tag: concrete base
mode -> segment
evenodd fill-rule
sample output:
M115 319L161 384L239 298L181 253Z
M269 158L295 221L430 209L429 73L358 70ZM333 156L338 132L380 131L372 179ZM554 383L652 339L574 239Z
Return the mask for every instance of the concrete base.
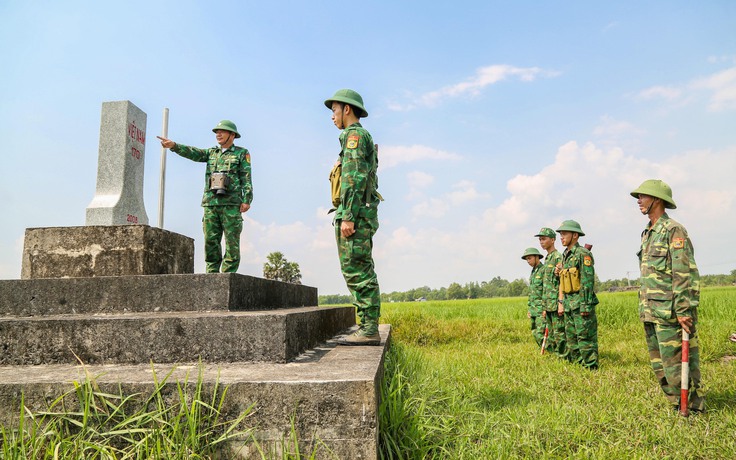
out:
M79 359L90 364L176 363L201 360L205 362L287 362L318 343L324 341L355 325L355 309L351 307L304 307L256 312L195 312L139 313L99 315L62 315L27 318L0 317L0 365L74 364Z
M119 225L117 226L99 226L32 228L26 229L22 262L21 279L169 274L194 273L194 239L165 230L145 225Z
M382 347L348 347L329 342L287 364L259 363L202 364L180 364L175 367L158 364L154 366L158 381L172 371L163 392L176 400L176 381L195 382L200 372L206 389L212 390L216 381L229 387L223 412L235 417L254 404L253 414L244 422L253 429L260 446L270 455L279 453L282 440L289 446L292 416L299 441L300 451L309 454L317 447L317 459L378 459L378 409L384 356L390 336L390 325L381 325ZM74 366L70 365L16 366L0 367L0 423L8 427L17 426L22 393L26 407L33 411L46 410L48 402L73 389L72 381L84 381L87 376L93 376L101 391L116 394L122 389L125 394L142 393L142 397L149 395L155 386L151 364L135 365ZM252 444L231 443L230 447L239 454L225 453L224 458L262 458Z
M233 311L256 310L309 306L318 305L318 288L287 283L244 275L230 273L225 274L207 274L73 278L14 280L0 280L0 316L35 316L69 314L103 314L133 312L216 311L228 310Z

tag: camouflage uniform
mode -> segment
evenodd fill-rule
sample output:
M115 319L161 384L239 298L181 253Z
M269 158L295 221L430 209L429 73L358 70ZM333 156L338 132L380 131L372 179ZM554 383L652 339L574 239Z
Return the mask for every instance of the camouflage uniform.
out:
M206 268L207 273L218 273L222 264L222 272L236 272L240 262L240 236L243 224L243 218L239 209L242 203L251 204L253 197L251 174L250 154L247 149L233 145L224 151L218 146L206 149L201 149L180 144L176 144L171 150L181 156L197 162L206 162L205 185L202 203L204 208L203 227L205 240L204 245ZM230 182L227 194L219 195L210 189L210 177L213 172L226 172ZM226 249L223 259L221 243L224 232Z
M377 334L380 311L380 292L372 254L373 243L372 239L379 226L377 208L380 200L377 191L378 186L376 173L378 165L377 151L371 135L357 122L342 130L339 139L341 148L339 159L342 165L340 202L336 210L334 227L341 269L348 288L353 296L358 315L365 335ZM343 220L353 222L355 233L347 238L342 236L340 227Z
M565 330L564 316L558 316L557 311L559 292L559 279L554 273L556 265L562 261L562 254L556 249L546 256L543 268L543 303L546 314L546 326L549 330L548 335L547 349L553 351L557 356L564 357L566 349Z
M681 380L682 328L677 319L678 315L691 317L693 321L690 337L689 361L690 365L689 406L690 410L704 411L704 395L700 383L700 377L697 316L697 307L699 303L699 274L694 257L694 250L685 228L665 213L653 225L649 224L642 234L640 250L638 254L641 272L639 302L639 316L644 325L651 365L657 379L670 403L679 407Z
M543 297L543 264L540 263L532 269L529 282L530 286L528 302L528 309L530 316L532 334L537 344L541 347L544 337L545 321L542 315L544 310Z
M564 294L565 328L565 335L567 343L567 352L565 357L572 362L581 363L584 367L597 370L598 364L597 320L595 307L599 302L594 290L595 275L594 270L594 261L591 252L577 243L571 249L566 248L563 254L562 269L568 269L575 266L580 274L580 291ZM588 316L582 316L586 311Z

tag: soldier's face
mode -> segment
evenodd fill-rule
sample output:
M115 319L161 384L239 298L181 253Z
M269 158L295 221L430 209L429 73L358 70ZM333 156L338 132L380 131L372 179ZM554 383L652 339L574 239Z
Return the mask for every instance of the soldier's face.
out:
M545 236L540 236L539 239L540 246L546 251L549 251L554 245L555 240L552 238Z
M563 246L568 247L576 241L577 241L578 234L573 232L565 231L559 231L561 240Z
M228 142L231 133L228 131L219 129L215 131L216 139L219 145L223 145Z
M529 266L534 267L538 264L539 257L538 256L530 255L528 256L526 256L525 259L529 265Z
M332 120L335 125L339 129L344 129L344 104L337 102L333 101L331 106L332 112Z
M649 211L654 200L654 197L647 195L643 194L639 194L637 202L639 209L642 214L648 214Z

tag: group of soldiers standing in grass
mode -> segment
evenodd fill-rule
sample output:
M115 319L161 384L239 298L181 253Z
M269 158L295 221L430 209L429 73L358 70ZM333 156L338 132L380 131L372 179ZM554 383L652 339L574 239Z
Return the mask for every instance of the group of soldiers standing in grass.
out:
M522 257L532 268L530 280L529 309L528 313L531 323L532 333L538 345L564 359L581 365L589 369L598 369L597 319L595 310L598 300L594 290L594 261L589 247L580 246L579 238L585 235L579 223L573 220L565 220L558 229L564 252L560 253L555 246L557 233L550 228L544 227L534 236L539 238L540 245L547 254L543 256L536 248L527 248Z
M691 241L685 228L667 214L666 209L676 209L671 188L661 180L649 179L629 194L637 200L639 211L650 219L641 236L641 246L637 254L641 271L638 312L643 325L651 365L655 376L670 404L683 415L705 411L704 395L700 380L698 334L699 274ZM551 228L542 228L536 235L543 250L547 252L545 257L535 248L528 248L521 257L532 267L530 280L529 311L532 333L542 352L548 350L561 358L593 370L598 368L598 348L596 306L599 302L594 290L594 260L589 246L582 247L577 240L585 235L577 221L566 220L557 228L565 252L561 253L555 248L556 234Z

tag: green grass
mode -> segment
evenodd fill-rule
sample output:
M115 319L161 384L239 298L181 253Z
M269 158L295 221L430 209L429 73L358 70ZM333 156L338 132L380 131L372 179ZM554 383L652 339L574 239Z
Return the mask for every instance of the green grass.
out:
M736 346L727 340L736 327L733 307L736 303L736 288L715 288L703 290L699 312L701 361L708 413L687 419L677 416L670 408L649 367L642 324L638 320L636 292L602 293L598 310L600 369L595 373L561 361L551 355L541 356L529 332L525 298L383 304L382 322L392 324L393 345L386 362L386 373L381 410L381 455L387 459L479 459L494 458L567 459L723 459L736 458L736 361L725 361L724 357L736 354Z

